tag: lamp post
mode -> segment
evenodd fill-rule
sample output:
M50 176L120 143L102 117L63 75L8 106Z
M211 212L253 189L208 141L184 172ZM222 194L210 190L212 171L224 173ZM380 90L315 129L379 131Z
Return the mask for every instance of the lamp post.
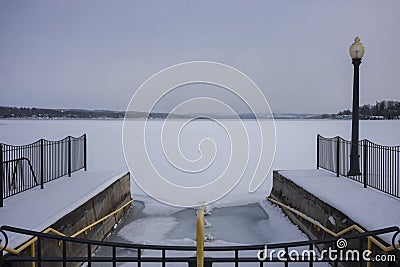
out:
M360 38L357 36L354 40L349 49L349 52L352 59L352 63L354 66L353 92L353 97L352 120L352 138L351 142L350 165L350 169L348 173L349 176L353 176L360 175L359 156L358 146L359 138L359 67L363 56L365 51L364 45L360 42Z

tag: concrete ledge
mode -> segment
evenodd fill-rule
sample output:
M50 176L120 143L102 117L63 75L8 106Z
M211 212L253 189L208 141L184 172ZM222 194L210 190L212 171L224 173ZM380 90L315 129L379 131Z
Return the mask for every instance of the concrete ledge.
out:
M102 191L82 204L77 208L63 217L53 224L48 226L68 236L69 236L79 231L94 222L111 213L126 203L131 200L130 185L130 173L125 173ZM103 240L113 229L115 224L119 222L129 208L127 205L123 210L108 218L103 222L98 224L85 233L78 236L79 238L99 240ZM42 239L42 256L62 256L62 248L57 241L48 239ZM67 247L67 255L77 257L87 255L87 247L79 244L69 244ZM42 266L60 266L56 263L43 263ZM68 263L67 266L79 266L83 263ZM29 256L29 247L21 255ZM14 265L16 266L31 266L30 263ZM92 253L98 248L92 247Z
M284 185L294 184L298 188L297 191L307 195L306 199L300 198L293 201L293 205L301 204L302 208L312 212L308 206L318 209L318 203L323 205L322 209L328 207L335 212L324 214L328 216L329 223L325 217L320 217L324 210L315 213L316 218L323 224L326 222L328 226L331 221L332 226L341 226L343 218L350 220L367 230L373 230L395 226L400 226L400 199L394 197L379 191L373 188L363 188L363 185L346 177L336 177L333 173L323 170L314 169L310 170L282 171L276 172L285 179ZM380 236L387 244L391 243L392 234L385 234ZM287 196L293 198L290 193L286 192L287 188L283 188L282 194ZM276 188L275 191L279 188L279 183L275 183ZM307 198L312 198L312 201L308 201Z
M390 206L399 201L373 189L366 189L347 178L338 178L323 170L306 170L302 171L273 171L273 185L271 196L275 199L307 215L336 233L354 224L358 225L365 230L374 230L388 226L384 225L377 225L375 229L369 229L359 222L353 221L352 216L360 218L360 214L346 214L342 210L330 203L336 203L334 199L340 199L339 203L350 206L354 209L358 209L361 207L366 210L371 210L369 217L363 219L371 219L365 223L370 225L376 215L371 203L380 204L374 208L382 209L386 209L385 202ZM298 225L300 229L312 239L320 239L332 237L322 230L299 218L291 212L283 209L294 224ZM353 195L348 196L349 199L353 198L353 202L341 198L343 192L335 192L339 187L332 185L335 183L343 183L343 191L347 194L353 191ZM390 239L394 233L376 237L381 243L387 246L391 245ZM348 247L349 248L365 250L367 247L360 247L359 241L350 241ZM373 244L372 250L377 253L383 254L387 254ZM365 194L371 198L367 200L357 198L357 194ZM387 218L382 218L385 223L391 224L394 216ZM341 266L358 266L357 264L351 263L346 263ZM386 263L374 263L374 266L386 266ZM354 231L349 234L358 232Z
M282 175L277 171L273 171L273 186L271 194L273 198L283 203L296 209L314 219L318 221L323 225L335 232L338 232L354 224L354 222L347 215L326 203ZM287 212L290 219L296 224L312 239L321 239L330 236L314 227L309 228L309 225L303 224L301 220L294 216L291 212ZM329 219L331 216L334 220L335 224L332 224L333 219Z
M69 177L65 176L57 179L45 184L44 190L37 187L5 199L5 206L0 208L0 225L7 225L40 232L52 225L62 218L76 209L89 200L103 191L117 180L127 173L126 171L122 173L113 171L103 172L105 171L80 171L74 173ZM15 248L28 240L28 236L9 233L9 247Z

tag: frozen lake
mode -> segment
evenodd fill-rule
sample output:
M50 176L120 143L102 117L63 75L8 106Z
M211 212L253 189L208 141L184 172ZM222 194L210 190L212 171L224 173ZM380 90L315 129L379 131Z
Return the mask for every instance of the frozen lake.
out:
M68 135L79 136L86 132L88 137L88 169L93 170L126 170L122 141L122 121L104 120L0 120L0 143L20 145L33 142L41 138L45 138L53 140L61 139ZM351 132L351 121L337 120L276 120L276 151L272 169L303 169L316 168L316 137L318 133L326 137L330 137L338 135L349 140ZM400 121L360 121L360 139L366 138L376 143L384 145L400 145ZM257 192L267 195L271 188L271 179L267 179ZM197 151L197 143L191 143L189 148L193 148L192 151ZM133 193L142 193L137 187L132 186ZM163 121L151 121L150 124L161 125ZM243 181L247 186L249 181ZM197 123L207 124L201 121Z

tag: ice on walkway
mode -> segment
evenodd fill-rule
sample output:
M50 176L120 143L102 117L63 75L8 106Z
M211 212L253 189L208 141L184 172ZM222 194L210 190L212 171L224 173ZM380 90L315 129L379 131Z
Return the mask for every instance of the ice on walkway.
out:
M204 242L206 246L260 245L276 243L308 240L307 236L299 230L299 228L291 223L287 216L283 214L281 210L263 198L259 198L258 201L240 200L225 200L224 205L220 204L210 205L211 214L205 218L211 223L210 227L205 228L205 236L213 237L208 241ZM134 195L135 200L127 215L109 237L107 241L149 244L191 246L196 246L196 214L195 209L172 207L158 202L146 196L140 195ZM194 251L169 251L167 256L177 256L190 257L195 256ZM212 257L233 256L232 252L206 252L206 256ZM159 257L161 253L157 251L143 250L142 257ZM134 256L137 251L126 250L118 252L118 256ZM242 251L240 256L256 257L255 251ZM96 256L110 255L106 248L100 249ZM259 266L259 263L243 263L239 266ZM142 266L161 266L161 264L153 263L143 263ZM171 263L170 266L188 266L183 263ZM326 263L319 263L315 266L330 266ZM131 263L126 265L122 264L117 266L137 266ZM304 263L297 263L296 266L309 266ZM105 264L95 264L96 267L108 266ZM276 263L270 263L265 266L276 266ZM221 264L216 266L231 266L231 264Z
M400 226L400 199L394 197L379 191L370 187L364 189L362 184L343 176L337 177L335 173L319 169L312 169L310 170L301 170L279 171L279 173L296 184L317 197L321 200L347 215L351 219L358 224L368 230L374 230L387 227L396 226ZM391 245L392 234L380 235L384 241Z
M79 171L72 173L71 177L65 176L52 181L45 184L42 190L39 186L8 198L4 200L4 207L0 208L0 225L7 225L41 232L56 222L60 219L80 206L101 192L126 173L108 172ZM7 232L9 239L8 247L14 248L30 239L30 236L11 233Z
M210 215L205 217L212 226L206 228L205 232L213 235L215 239L237 244L261 244L279 242L285 242L307 240L307 236L301 232L297 226L293 225L287 217L283 214L281 210L267 201L258 199L258 201L251 203L242 203L238 202L234 205L213 207ZM111 236L109 240L135 243L158 244L166 244L171 240L182 240L188 238L195 241L196 217L195 209L172 207L158 202L149 197L141 195L134 195L135 200L128 214L117 227Z

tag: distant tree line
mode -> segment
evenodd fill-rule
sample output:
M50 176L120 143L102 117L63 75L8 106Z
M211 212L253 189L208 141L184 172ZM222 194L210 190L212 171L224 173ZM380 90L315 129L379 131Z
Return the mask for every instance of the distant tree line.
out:
M188 118L188 115L183 115L153 112L149 114L144 112L133 111L129 111L126 113L122 111L98 110L70 109L51 109L37 108L15 107L0 106L0 118L6 119L17 118L36 119L55 119L59 118L72 119L122 119L126 116L128 118L139 118L164 119L168 117L175 118ZM360 119L400 119L400 101L385 101L387 100L378 102L374 105L366 105L360 106ZM289 119L347 119L351 118L352 112L349 110L345 110L335 114L274 114L274 118ZM255 118L254 114L246 114L239 114L240 119L253 119ZM225 118L227 115L214 115L218 118Z
M385 100L378 102L374 105L367 104L367 105L360 106L359 113L361 119L400 119L400 101ZM349 110L343 110L336 115L339 117L343 117L352 115L352 112Z
M51 109L37 108L15 107L0 106L0 118L7 119L15 118L30 119L98 119L123 119L125 115L129 118L145 118L149 117L151 119L163 119L167 118L171 114L165 113L161 113L153 112L149 114L144 112L130 111L126 113L122 111L100 110L71 109ZM171 116L177 118L182 117L183 116L176 115Z
M90 110L68 109L49 109L37 108L15 107L0 107L0 118L69 118L73 119L88 118L111 118L115 119L124 118L125 112L116 111L100 110Z

